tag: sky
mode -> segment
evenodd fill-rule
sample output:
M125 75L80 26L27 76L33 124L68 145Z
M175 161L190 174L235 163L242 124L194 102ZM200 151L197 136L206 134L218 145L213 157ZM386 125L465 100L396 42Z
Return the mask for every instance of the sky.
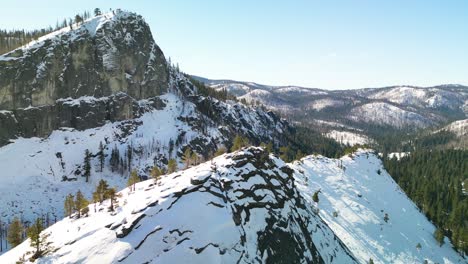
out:
M27 1L1 0L0 29L22 28L31 29L52 25L85 10L91 11L96 7L106 10L119 8L140 13L149 24L156 42L171 60L178 63L184 72L213 79L230 79L274 85L295 85L328 89L345 89L402 85L428 86L451 83L468 85L468 1L464 0L388 0L292 0L288 1L272 0L202 0L133 0Z

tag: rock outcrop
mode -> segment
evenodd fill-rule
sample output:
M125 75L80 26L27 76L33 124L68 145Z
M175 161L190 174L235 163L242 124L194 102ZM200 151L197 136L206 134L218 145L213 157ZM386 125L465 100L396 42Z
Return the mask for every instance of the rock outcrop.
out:
M136 102L142 99L153 98L167 91L168 87L169 71L164 55L154 41L149 27L141 16L132 13L119 11L95 17L79 25L72 25L73 29L66 28L43 37L36 41L0 57L0 111L0 145L7 143L9 139L19 136L27 137L36 136L45 136L53 130L65 126L80 129L90 128L101 125L107 121L122 120L138 116L141 111Z

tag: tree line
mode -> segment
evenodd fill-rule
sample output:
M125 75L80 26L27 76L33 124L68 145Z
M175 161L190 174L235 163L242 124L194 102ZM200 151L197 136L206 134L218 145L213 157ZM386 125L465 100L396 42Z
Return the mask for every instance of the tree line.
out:
M77 14L72 18L64 18L61 22L57 21L55 26L50 26L40 29L33 30L17 29L13 29L9 30L5 29L0 29L0 55L11 51L41 37L50 33L67 27L74 28L74 25L80 25L84 21L92 17L91 12L85 11ZM94 16L98 16L102 14L101 10L97 8L93 12Z

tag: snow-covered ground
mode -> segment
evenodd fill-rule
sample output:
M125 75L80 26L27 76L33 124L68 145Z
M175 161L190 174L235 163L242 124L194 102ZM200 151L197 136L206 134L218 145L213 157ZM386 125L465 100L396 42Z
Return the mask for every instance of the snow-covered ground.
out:
M320 190L319 199L317 206L320 210L320 215L360 261L365 264L371 258L377 263L422 263L426 260L430 263L468 263L453 250L447 237L444 245L440 247L433 236L435 228L404 193L383 168L381 161L372 152L360 151L353 155L344 157L340 159L331 159L320 156L308 156L299 161L293 163L292 167L296 170L296 182L304 197L313 203L312 198L314 192ZM383 219L388 215L388 220ZM419 243L421 248L417 249Z
M446 130L454 133L459 137L468 136L468 119L463 119L465 120L460 120L453 122L441 129L442 130Z
M358 107L353 108L348 116L351 120L368 122L369 123L375 123L383 125L388 125L400 128L408 126L413 126L421 128L427 127L431 124L430 120L417 113L409 111L404 110L396 106L383 102L374 102L372 103L368 103Z
M79 219L66 218L46 230L50 235L49 240L54 252L35 263L255 263L273 262L276 257L289 256L292 262L317 263L355 263L354 258L319 217L311 209L311 205L304 205L304 201L293 184L293 178L282 169L287 164L272 156L264 155L263 151L252 148L248 150L221 156L213 160L187 170L163 176L157 184L150 180L136 184L136 192L130 192L128 188L120 192L119 205L115 213L108 213L109 200L100 205L89 205L90 216ZM8 264L17 262L27 251L33 250L27 241L0 257L0 263ZM276 235L281 236L282 240L278 241ZM255 172L261 168L263 173ZM292 259L298 255L301 259Z
M371 143L371 141L367 136L347 131L342 131L332 130L324 135L327 137L333 139L339 143L341 144L353 146L356 145L365 145Z
M39 260L39 263L228 263L263 263L284 246L301 245L301 252L292 251L287 254L300 254L304 261L310 263L314 257L306 238L309 234L320 258L326 263L353 263L355 258L361 263L367 263L372 258L375 263L437 263L467 263L452 248L447 238L444 245L439 246L433 236L435 228L406 196L383 168L381 161L370 151L362 150L339 159L331 159L320 156L309 156L290 164L286 164L274 156L265 156L255 147L232 154L226 154L190 169L164 176L156 185L153 180L138 183L134 193L126 189L120 192L119 205L115 213L108 213L109 200L100 205L90 205L90 216L80 219L66 218L46 230L54 252ZM28 240L0 257L0 263L14 263L26 252L31 250ZM284 232L278 244L274 238L279 229L285 231L295 238L284 244ZM318 203L313 201L313 194L320 190ZM263 235L272 235L264 245ZM271 249L261 251L265 245ZM288 172L288 166L294 170Z
M7 220L14 216L32 219L39 215L51 213L52 220L56 216L61 219L64 197L69 193L75 192L80 188L86 195L90 195L95 186L100 179L105 179L110 182L111 186L124 187L126 180L105 168L104 172L99 172L99 165L97 159L92 162L93 166L91 178L89 183L85 183L83 178L74 174L84 162L84 155L86 148L96 155L100 142L107 146L105 152L107 156L106 163L108 163L111 151L115 145L123 156L126 152L128 143L135 149L141 148L143 151L139 157L135 157L133 166L137 168L143 168L154 165L154 157L161 153L168 153L169 140L175 141L178 135L177 131L184 131L188 142L198 134L188 125L176 118L183 116L193 115L193 105L185 104L175 95L168 94L161 97L167 105L163 110L150 112L135 120L142 123L124 139L119 133L123 133L121 127L128 122L109 123L102 127L80 131L65 128L61 131L55 131L47 138L21 138L8 145L0 148L0 166L2 170L0 178L0 192L2 196L0 203L1 212L0 219ZM62 181L63 177L67 177L71 181Z

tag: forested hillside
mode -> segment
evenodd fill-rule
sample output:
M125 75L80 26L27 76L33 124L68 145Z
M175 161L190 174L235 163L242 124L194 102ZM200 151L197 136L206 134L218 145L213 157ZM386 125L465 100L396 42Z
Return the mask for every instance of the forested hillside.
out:
M404 157L399 160L396 158L384 160L385 168L394 179L406 193L417 205L424 214L435 224L439 227L438 231L434 234L439 241L443 243L443 234L450 238L454 246L461 252L468 253L468 218L467 220L468 208L467 190L468 184L468 151L464 150L433 150L429 151L417 151L408 156Z

